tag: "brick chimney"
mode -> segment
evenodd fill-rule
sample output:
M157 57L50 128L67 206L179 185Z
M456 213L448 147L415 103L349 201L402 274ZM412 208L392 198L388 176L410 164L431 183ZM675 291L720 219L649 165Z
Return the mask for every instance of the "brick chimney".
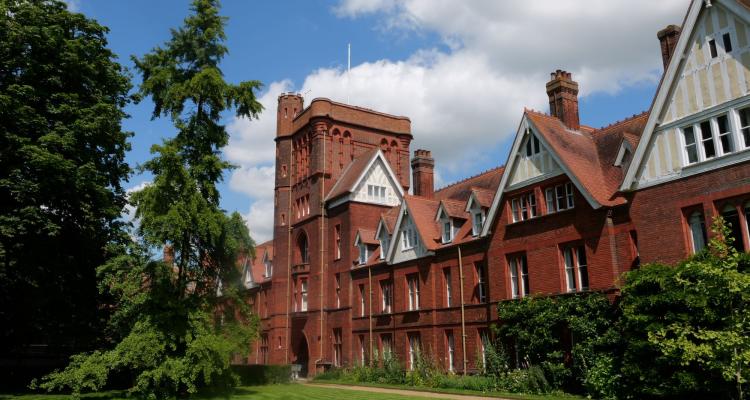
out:
M664 69L666 70L673 54L681 33L681 27L674 25L669 25L657 33L657 38L659 39L660 43Z
M414 157L411 161L412 171L413 176L412 181L414 195L428 198L432 198L434 193L434 160L431 155L431 151L420 149L414 152Z
M571 73L559 69L552 73L550 80L546 85L546 90L549 97L550 111L551 115L556 117L562 121L567 127L574 130L578 130L580 126L579 120L578 103L578 83L572 80Z

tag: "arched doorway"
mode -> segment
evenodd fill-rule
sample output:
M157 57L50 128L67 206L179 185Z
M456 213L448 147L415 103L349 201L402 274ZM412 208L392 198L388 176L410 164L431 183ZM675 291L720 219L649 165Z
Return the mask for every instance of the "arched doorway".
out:
M299 374L300 377L307 377L308 373L309 354L307 341L305 335L301 335L297 343L294 347L294 355L295 357L294 364L298 364L302 366Z

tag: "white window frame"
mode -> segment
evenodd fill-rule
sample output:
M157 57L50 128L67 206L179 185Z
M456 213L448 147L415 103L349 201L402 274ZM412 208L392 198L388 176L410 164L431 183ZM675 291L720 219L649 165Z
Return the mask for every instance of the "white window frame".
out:
M693 254L700 252L706 245L706 231L704 214L699 211L693 211L688 218L688 227L690 232L691 246Z
M455 372L455 364L454 366L455 358L455 341L454 336L452 330L445 330L447 350L446 352L447 354L448 372Z
M525 254L518 254L511 256L508 264L509 268L509 275L511 283L511 290L512 298L520 298L528 296L530 291L528 273L528 262Z
M391 281L381 281L380 285L381 287L381 291L382 313L387 314L392 313L393 308L392 285Z
M419 278L418 274L407 275L408 299L408 311L416 311L420 309L419 284Z
M335 293L336 299L335 297L336 303L336 308L340 308L341 306L341 287L340 274L337 273L335 276Z
M369 251L368 246L364 242L360 242L358 245L359 254L358 261L359 265L363 265L366 264L369 257Z
M479 303L486 303L487 301L486 285L485 278L484 273L485 275L485 269L483 263L477 263L473 266L475 266L475 270L477 281L478 290L477 295L478 293L478 299Z
M586 291L590 289L590 284L588 272L588 258L586 255L586 250L585 245L581 244L569 245L563 248L563 259L565 271L566 283L566 290L568 293Z
M445 286L446 292L445 291L446 299L446 307L451 307L451 303L452 283L452 274L450 268L445 268L443 271L443 277L445 282Z
M308 310L308 302L307 298L308 292L308 281L307 279L304 279L300 280L300 311L304 312Z
M483 210L479 210L472 213L472 236L478 236L481 232L484 222L485 218L485 214Z
M547 214L550 214L575 208L575 203L574 188L572 182L567 182L565 183L545 188L545 199L547 207ZM564 203L565 207L560 207L560 202Z
M514 198L511 201L512 221L515 222L525 221L539 216L538 205L535 191L530 191Z
M408 333L407 338L408 342L409 370L414 370L414 366L416 359L417 355L419 354L421 345L420 341L420 337L419 333L416 332L412 333Z
M441 236L442 240L442 243L450 243L453 239L453 222L451 218L441 219L441 228L442 232Z

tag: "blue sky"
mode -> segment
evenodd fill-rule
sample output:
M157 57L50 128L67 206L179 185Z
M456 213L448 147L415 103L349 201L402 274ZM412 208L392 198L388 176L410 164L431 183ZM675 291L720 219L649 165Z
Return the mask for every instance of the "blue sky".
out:
M307 102L314 97L326 97L355 104L410 117L415 138L412 148L432 149L436 159L439 186L504 163L509 146L524 107L547 111L544 85L551 71L560 68L570 70L581 85L580 107L582 124L599 127L648 109L662 70L656 31L671 23L681 23L688 1L544 1L504 2L428 0L343 0L339 2L309 1L258 1L224 0L221 13L229 18L226 30L230 52L221 66L228 81L261 80L266 86L258 94L267 109L258 121L236 120L230 112L224 118L232 138L225 156L241 168L227 173L221 188L223 209L244 214L257 240L268 239L271 231L274 111L275 99L282 90L303 92ZM129 1L71 0L72 7L110 28L109 45L131 71L136 85L140 82L132 68L131 55L140 56L169 39L169 29L180 25L189 10L188 0ZM175 133L167 119L151 120L152 103L145 101L127 108L131 118L124 122L125 129L135 132L128 160L133 166L148 159L150 146ZM345 72L347 43L352 43L352 70L348 84ZM125 187L137 187L150 179L136 174Z

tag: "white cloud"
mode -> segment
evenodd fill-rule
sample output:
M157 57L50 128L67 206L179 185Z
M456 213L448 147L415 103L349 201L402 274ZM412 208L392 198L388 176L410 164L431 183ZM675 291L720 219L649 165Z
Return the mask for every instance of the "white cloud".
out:
M551 1L532 0L521 2L491 1L407 0L343 0L332 10L341 18L356 18L366 15L374 16L384 36L426 32L438 34L444 46L422 49L403 60L371 60L352 67L350 77L342 68L321 68L310 72L298 90L306 94L306 104L314 97L325 97L394 114L407 116L412 120L413 148L431 149L436 160L438 181L442 182L465 176L482 165L503 163L507 155L491 152L515 132L524 106L547 111L548 102L544 87L550 72L558 68L570 71L580 84L581 97L597 92L615 93L632 85L658 82L662 68L656 32L668 24L680 24L688 5L686 0ZM278 94L294 88L289 80L273 82L259 100L267 108L258 121L236 120L229 125L232 138L227 149L228 159L242 166L231 178L232 188L250 196L253 201L246 216L254 236L270 234L272 225L272 191L268 186L265 168L273 167L276 103ZM624 116L640 110L625 110Z
M251 233L253 240L258 244L265 242L273 237L273 213L274 211L273 202L261 201L256 201L251 204L247 213L242 215L246 222Z
M124 208L122 218L127 222L132 222L135 228L137 228L139 224L138 220L135 219L135 207L129 203L127 203ZM139 191L143 189L153 182L147 181L143 181L135 186L125 189L126 195L129 202L129 198L132 193Z

